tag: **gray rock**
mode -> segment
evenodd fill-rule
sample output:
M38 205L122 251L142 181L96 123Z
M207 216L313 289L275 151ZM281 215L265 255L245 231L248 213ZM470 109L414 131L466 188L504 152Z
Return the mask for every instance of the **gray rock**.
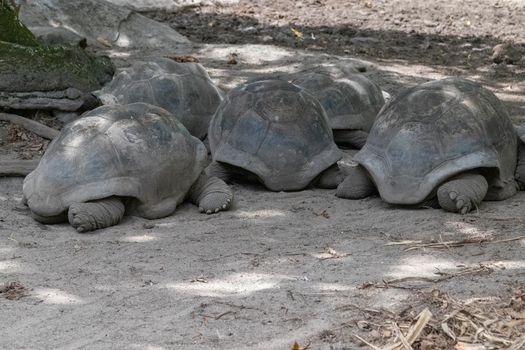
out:
M103 0L46 0L36 1L24 0L21 7L20 18L30 29L36 27L47 27L51 23L59 27L71 29L76 34L87 38L89 44L130 48L145 48L156 47L160 45L174 45L182 43L189 43L188 39L171 28L165 25L138 14L127 8L121 7Z
M86 39L82 36L78 35L70 30L63 27L58 27L39 26L31 28L34 35L48 45L72 45L85 46Z
M108 57L93 57L80 47L70 46L42 46L28 47L4 42L0 47L0 107L5 107L17 109L56 109L66 111L74 111L93 98L90 92L98 89L113 76L114 68Z
M497 64L503 63L508 64L515 64L519 62L522 58L522 52L515 46L510 43L503 44L499 44L493 47L493 54L491 57L492 61Z
M87 93L74 88L69 88L65 90L53 91L10 92L4 91L0 91L0 107L5 107L15 109L56 109L66 111L73 111L79 109L85 102Z
M126 7L138 11L149 11L162 10L175 11L187 7L208 5L225 6L237 4L240 0L139 0L135 1L127 0L107 0L116 5Z

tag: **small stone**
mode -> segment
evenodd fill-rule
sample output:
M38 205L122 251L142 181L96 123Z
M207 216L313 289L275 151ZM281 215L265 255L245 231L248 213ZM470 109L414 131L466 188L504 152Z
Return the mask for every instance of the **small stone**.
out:
M509 64L513 64L517 63L522 59L522 55L512 44L509 43L499 44L493 47L493 54L491 58L493 62L498 64L502 63Z

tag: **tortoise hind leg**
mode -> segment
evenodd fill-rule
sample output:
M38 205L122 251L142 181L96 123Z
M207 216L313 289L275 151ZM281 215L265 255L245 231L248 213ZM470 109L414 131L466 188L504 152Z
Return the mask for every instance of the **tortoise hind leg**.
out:
M327 189L333 189L337 187L345 178L345 174L341 171L337 165L333 165L327 169L322 172L318 178L316 185L317 187Z
M486 195L488 190L488 183L483 175L476 174L461 174L446 182L438 188L437 195L440 206L445 210L451 212L458 212L465 215L467 213L479 205Z
M121 199L116 197L107 198L85 203L75 203L70 206L68 213L68 218L71 225L79 232L86 232L111 226L118 224L124 215L125 210L125 206Z
M352 166L345 167L345 174L347 175L345 179L337 188L336 196L341 198L354 199L361 199L373 195L377 192L377 188L373 182L370 178L365 168L360 165L356 165Z
M199 206L199 210L207 214L217 213L222 210L228 210L232 204L233 198L233 193L228 185L224 181L217 177L204 174L202 174L192 186L188 195L191 202Z

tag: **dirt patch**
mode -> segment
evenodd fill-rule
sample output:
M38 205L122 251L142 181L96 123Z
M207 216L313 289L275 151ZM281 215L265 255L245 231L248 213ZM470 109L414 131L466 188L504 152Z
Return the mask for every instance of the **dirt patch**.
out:
M269 44L333 54L355 56L372 60L400 60L441 67L446 74L458 74L465 71L484 71L483 67L489 67L495 62L503 62L498 59L493 59L494 49L498 44L506 43L516 53L511 61L515 66L508 66L503 69L486 71L485 76L499 75L503 78L509 78L517 73L523 74L525 38L521 25L525 20L525 6L519 2L466 1L443 4L429 1L353 1L321 0L292 2L284 0L265 0L261 1L241 1L238 5L220 8L209 6L190 8L177 13L159 12L147 12L150 17L169 23L172 27L196 42L235 44Z
M233 184L236 203L231 211L209 216L201 215L193 205L183 204L171 217L149 221L127 216L120 225L86 235L77 234L69 225L37 225L21 202L21 178L1 178L0 183L0 282L23 281L33 288L29 296L14 303L0 297L3 325L0 329L0 343L3 348L144 349L342 349L371 348L355 335L378 347L399 342L419 320L418 315L426 309L433 314L412 345L416 349L481 349L510 347L522 338L522 290L525 282L523 192L503 202L483 202L477 211L461 216L434 209L421 210L387 205L378 196L356 201L338 199L333 190L308 189L303 191L271 193L255 185ZM194 44L160 48L154 55L172 55L183 61L198 59L224 91L245 80L272 73L299 70L310 64L357 64L366 68L366 74L395 96L401 87L449 75L461 75L481 82L501 98L516 123L525 120L525 90L522 53L525 35L522 29L525 13L521 1L456 1L444 4L428 1L265 1L244 1L232 7L198 7L175 13L149 11L148 15L166 22L193 40ZM0 146L1 154L18 155L23 131L14 130L14 142ZM129 64L130 57L144 57L152 52L108 52L120 66ZM503 50L495 58L493 50L497 44L510 45L518 54ZM8 135L7 124L1 124L1 135Z

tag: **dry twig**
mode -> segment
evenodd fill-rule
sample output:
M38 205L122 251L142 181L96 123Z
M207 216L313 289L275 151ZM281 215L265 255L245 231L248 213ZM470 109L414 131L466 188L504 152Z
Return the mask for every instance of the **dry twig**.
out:
M38 159L24 160L19 159L15 160L8 160L0 161L0 176L25 176L35 169L38 165L40 160Z
M458 247L463 246L469 244L492 244L509 242L514 241L521 240L525 239L525 235L520 236L506 239L494 240L480 239L482 238L472 239L456 240L448 241L444 241L438 242L434 241L428 242L413 240L396 241L387 243L384 245L389 246L395 246L400 245L409 246L405 249L406 251L424 248L429 248L442 249L454 247Z
M0 113L0 121L7 121L19 125L28 130L44 138L52 140L58 135L59 131L49 127L31 119L26 118L18 115L6 113Z

